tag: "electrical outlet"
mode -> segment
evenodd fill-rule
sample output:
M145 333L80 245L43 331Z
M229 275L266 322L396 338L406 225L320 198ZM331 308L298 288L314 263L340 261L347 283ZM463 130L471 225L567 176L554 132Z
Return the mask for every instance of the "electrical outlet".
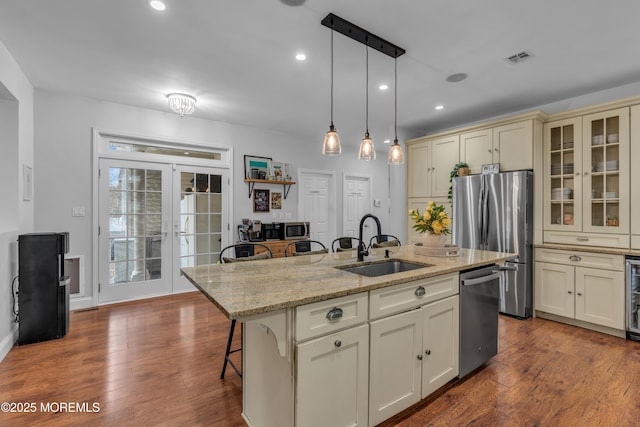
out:
M79 206L77 207L72 207L72 217L84 217L85 215L85 207L83 206Z

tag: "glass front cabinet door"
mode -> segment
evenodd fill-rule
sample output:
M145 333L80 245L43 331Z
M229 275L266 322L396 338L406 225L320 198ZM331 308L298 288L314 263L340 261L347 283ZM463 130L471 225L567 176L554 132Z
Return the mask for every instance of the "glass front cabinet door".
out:
M588 232L615 234L628 234L630 229L629 222L629 108L621 108L583 117L583 231Z
M544 195L545 207L544 214L545 230L582 231L582 155L581 145L582 135L582 122L580 117L545 123L545 172L545 188Z

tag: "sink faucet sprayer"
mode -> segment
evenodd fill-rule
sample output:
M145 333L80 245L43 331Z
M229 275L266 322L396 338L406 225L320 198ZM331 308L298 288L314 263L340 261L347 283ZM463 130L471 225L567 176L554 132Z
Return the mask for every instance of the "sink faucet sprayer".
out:
M364 223L367 218L372 218L375 220L377 228L377 239L379 243L381 240L381 226L380 222L378 218L372 214L367 214L362 217L360 222L359 229L359 237L357 261L363 261L365 256L369 256L368 250L366 250L363 241L363 229Z

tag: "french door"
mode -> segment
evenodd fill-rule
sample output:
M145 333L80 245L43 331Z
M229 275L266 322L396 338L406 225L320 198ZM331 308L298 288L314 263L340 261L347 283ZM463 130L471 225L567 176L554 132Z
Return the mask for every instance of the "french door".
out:
M226 229L228 200L227 171L223 169L202 167L174 166L170 164L110 159L102 158L100 162L99 187L99 302L103 303L162 295L195 289L180 273L181 267L215 263L227 234Z

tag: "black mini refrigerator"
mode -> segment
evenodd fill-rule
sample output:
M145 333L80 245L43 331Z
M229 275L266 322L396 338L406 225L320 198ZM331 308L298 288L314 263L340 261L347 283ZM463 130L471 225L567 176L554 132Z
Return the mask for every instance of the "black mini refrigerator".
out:
M69 244L69 233L36 233L19 235L18 240L19 262L19 291L18 296L19 318L19 345L60 338L68 333L69 323L69 278L64 275L64 254L68 252Z

